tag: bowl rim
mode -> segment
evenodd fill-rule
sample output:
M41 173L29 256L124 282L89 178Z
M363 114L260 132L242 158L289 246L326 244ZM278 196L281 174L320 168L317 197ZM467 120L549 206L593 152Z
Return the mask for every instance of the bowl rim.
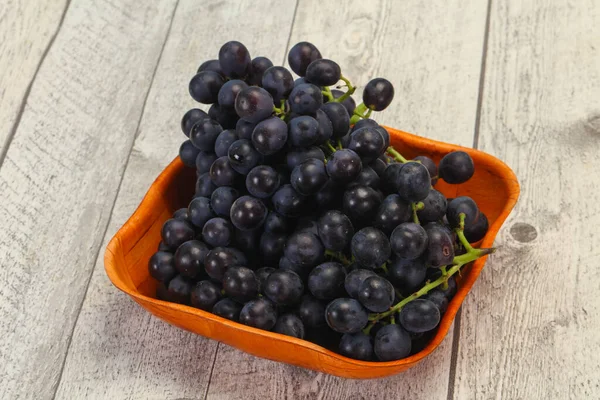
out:
M178 156L161 172L152 184L135 211L111 239L107 246L104 258L105 270L113 285L139 303L151 303L155 306L178 311L187 315L204 318L241 332L248 332L278 341L283 341L317 353L321 356L334 359L345 364L350 364L358 368L387 369L391 367L412 366L434 351L446 336L465 298L484 267L487 256L480 258L474 262L468 273L464 275L461 284L441 320L434 337L419 352L400 360L383 362L356 360L337 353L310 341L252 327L220 317L207 311L180 304L164 301L141 294L131 283L123 279L118 271L118 253L122 247L122 237L132 235L142 223L142 217L138 214L140 210L148 208L154 198L162 196L162 191L172 178L185 167ZM394 136L408 145L427 145L442 153L459 150L469 153L477 165L477 160L484 160L492 170L502 171L502 179L506 186L508 196L500 213L481 242L481 247L491 247L499 230L516 204L520 191L520 187L516 176L510 167L496 157L479 150L425 138L403 131L385 126L394 142Z

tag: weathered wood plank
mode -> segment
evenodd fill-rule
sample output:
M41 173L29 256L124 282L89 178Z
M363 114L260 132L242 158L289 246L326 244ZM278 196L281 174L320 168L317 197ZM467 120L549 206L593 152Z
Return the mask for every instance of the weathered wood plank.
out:
M72 399L77 398L99 399L112 398L145 399L203 398L206 392L217 345L214 341L180 330L152 317L126 296L113 287L103 270L103 250L96 261L96 266L74 335L56 398ZM189 97L187 85L201 61L217 57L220 46L228 40L237 39L245 42L253 56L264 55L281 64L294 13L294 1L267 1L258 9L253 1L230 2L181 0L178 5L169 37L151 89L136 141L122 183L102 248L132 213L155 178L177 153L180 143L185 139L179 127L180 118L187 109L199 106Z
M496 241L500 251L491 258L463 308L454 394L456 399L591 399L600 397L600 327L599 270L600 224L599 186L600 164L596 161L600 148L600 55L598 47L600 35L600 9L595 2L493 1L479 141L481 148L506 161L516 172L523 187L519 204Z
M391 107L375 117L380 122L440 140L444 140L468 146L472 144L477 103L479 79L487 6L484 2L472 1L458 4L381 1L369 3L368 7L361 1L343 2L300 1L290 46L301 40L311 41L319 48L324 56L335 60L341 65L343 73L354 83L364 86L370 78L378 76L386 77L395 85L396 95ZM452 330L438 350L420 366L398 376L375 381L349 381L249 356L226 346L220 345L207 397L216 399L309 398L372 398L374 393L387 393L384 398L438 399L446 398L452 340ZM362 97L360 88L355 97L357 101ZM257 390L247 391L247 385L252 385Z
M51 398L55 391L72 332L108 221L122 172L129 154L143 105L171 18L175 0L153 3L76 0L70 5L62 27L33 84L21 122L0 170L0 188L2 195L0 214L3 232L0 238L0 338L0 398Z
M43 58L46 51L58 29L68 0L52 1L29 1L15 0L0 4L0 132L0 155L5 151L6 142L16 123L31 82Z

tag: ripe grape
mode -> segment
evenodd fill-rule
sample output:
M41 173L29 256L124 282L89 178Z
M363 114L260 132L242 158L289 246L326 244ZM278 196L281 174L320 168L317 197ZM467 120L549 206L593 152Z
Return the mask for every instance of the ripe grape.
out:
M371 361L373 358L373 340L371 336L362 332L352 333L348 333L344 334L340 342L339 349L340 354L355 359L367 361Z
M204 71L213 71L218 73L222 76L224 77L225 75L221 68L219 61L220 60L212 59L204 62L200 65L197 71L197 73Z
M189 217L188 209L186 208L181 208L179 209L173 213L173 218L182 220L190 222Z
M354 333L358 332L364 328L368 321L368 312L357 300L348 298L337 298L329 303L326 308L326 321L330 328L337 332L344 333Z
M195 233L191 224L186 221L175 219L169 219L163 224L161 232L162 241L171 249L176 249L186 241L194 239Z
M246 139L239 139L230 145L228 152L229 165L237 172L245 176L249 171L260 163L262 157L255 149L250 141Z
M283 253L287 237L284 233L263 232L261 236L258 249L263 261L268 265L277 264Z
M317 299L324 300L330 300L344 295L344 285L346 274L344 267L340 264L336 262L326 262L315 267L310 273L308 279L308 289Z
M190 131L190 140L194 146L200 150L210 152L214 151L215 143L218 136L223 130L221 126L215 121L211 119L201 119L193 125Z
M239 321L240 313L243 306L229 298L225 298L220 300L213 306L212 313L224 318L235 321Z
M438 324L440 320L440 312L437 306L432 301L425 299L416 299L406 304L399 313L399 321L403 328L409 332L416 333L420 333L429 331L435 328Z
M309 195L314 194L324 187L328 179L328 178L323 161L316 159L309 159L298 165L292 171L290 180L293 187L296 191L302 195L308 196Z
M317 48L312 43L306 42L299 42L291 48L288 54L288 62L291 68L298 76L303 77L305 76L308 66L315 60L322 58L321 54Z
M434 186L437 182L438 178L438 169L434 161L430 158L426 156L418 156L413 158L413 161L418 161L426 167L430 175L431 179L431 185Z
M389 194L383 201L379 207L373 221L373 226L379 229L388 235L399 225L410 220L412 214L411 213L410 204L406 202L397 194Z
M304 325L300 318L293 314L285 314L278 317L275 326L273 330L278 333L298 338L303 339L305 335L305 330Z
M288 129L286 123L277 117L272 117L264 120L257 124L251 135L252 143L259 153L265 155L271 155L276 153L284 147L288 138Z
M192 281L188 278L181 275L178 275L170 281L168 285L168 289L166 294L167 300L173 302L181 304L190 304L190 297L192 289Z
M235 100L235 110L239 117L247 121L248 122L256 124L272 115L274 105L272 96L264 89L259 87L251 86L239 92Z
M275 103L280 104L281 100L287 98L294 86L294 81L291 73L286 68L279 66L273 66L265 71L262 78L262 87L270 93Z
M404 166L404 164L398 163L393 163L388 165L383 174L381 181L381 185L383 189L386 194L398 194L399 190L399 186L398 185L400 173Z
M239 139L235 130L226 129L221 132L218 136L215 142L214 150L214 154L218 157L228 156L228 151L231 145Z
M398 258L388 264L388 278L397 289L404 295L409 295L415 292L422 286L426 279L426 274L427 268L421 259L409 260Z
M280 214L287 217L296 217L300 214L304 206L305 196L300 195L289 183L280 187L274 194L271 199L274 209Z
M235 130L238 138L240 139L244 139L251 140L252 133L254 130L257 124L256 123L252 123L240 118L236 123L236 127Z
M210 203L210 199L203 197L195 197L190 203L188 207L189 218L192 224L197 228L202 229L207 221L216 216L213 211Z
M454 248L452 240L449 233L443 226L436 224L428 224L425 228L428 238L428 246L424 254L425 261L429 266L438 267L451 264L454 257Z
M293 146L302 147L310 146L316 142L318 138L318 134L319 124L316 119L310 116L299 116L290 120L289 125L289 135L290 141Z
M211 177L210 172L208 172L199 175L196 181L195 192L195 197L211 197L212 193L216 188Z
M327 172L331 179L339 183L348 183L356 179L363 167L360 157L355 151L348 149L342 149L334 152L330 158L326 166Z
M216 303L222 298L221 289L219 285L213 282L208 280L204 280L197 283L192 290L191 295L191 304L193 307L201 309L207 311L211 311Z
M210 203L211 208L218 216L225 217L229 217L231 207L233 203L239 196L239 192L235 189L231 187L226 186L222 186L214 190L211 196Z
M427 247L428 238L425 229L419 224L410 222L406 222L397 226L392 233L390 238L390 242L392 250L398 257L411 260L415 259L421 256Z
M446 214L447 206L447 201L444 195L440 192L432 188L431 188L427 197L422 201L424 205L423 209L417 211L417 215L421 223L433 222L442 220Z
M264 230L265 232L286 234L289 229L289 222L287 218L278 213L274 211L269 211L266 219L264 225Z
M484 237L487 232L489 227L489 223L487 218L484 213L480 212L478 218L471 224L465 226L464 233L466 239L471 243L475 243L484 238Z
M393 285L386 279L377 275L375 276L368 277L360 284L357 297L361 304L370 311L375 312L383 312L388 310L394 302L395 294Z
M324 259L324 248L321 242L317 236L309 232L296 232L289 236L284 252L285 257L294 264L305 267L312 267L319 264Z
M289 170L293 170L296 166L309 159L318 159L324 162L325 156L322 150L318 147L310 147L306 148L297 148L290 151L286 155L286 164Z
M397 182L397 186L398 194L404 199L409 202L417 202L426 198L429 193L431 185L431 179L425 166L416 162L408 162L398 171Z
M469 154L463 151L454 151L444 156L440 162L438 167L439 173L439 177L448 183L455 184L463 183L469 180L474 175L474 164L472 159Z
M205 104L211 104L217 102L219 91L225 82L221 75L213 71L203 71L196 74L191 80L189 84L189 92L192 98L198 102Z
M437 289L433 289L421 298L431 301L439 309L440 315L444 313L447 309L449 302L448 298L446 296L443 291Z
M453 199L448 204L446 214L450 226L454 227L458 227L460 222L460 214L465 214L465 227L472 226L479 217L480 213L477 205L473 199L467 196L461 196Z
M363 102L369 108L376 111L381 111L388 107L394 96L394 89L392 84L387 80L383 78L375 78L368 82L363 91Z
M267 297L276 304L288 306L296 304L300 302L304 291L304 285L299 275L290 270L276 270L270 274L266 281L264 292Z
M233 236L233 228L230 222L220 217L210 219L206 222L202 230L202 238L204 242L213 247L219 247L228 246L232 240Z
M204 260L210 249L203 243L197 240L190 240L179 246L174 256L174 262L175 266L181 275L187 277L194 279L197 279L205 273L204 268Z
M269 68L273 66L272 61L265 57L258 56L252 59L251 63L249 76L246 80L249 85L260 86L262 82L262 78L265 71Z
M347 293L353 298L358 298L359 288L363 281L370 277L377 276L377 275L374 271L367 269L360 269L360 266L358 269L354 269L346 276L344 286Z
M372 227L366 227L357 232L353 237L351 243L351 250L352 254L358 263L364 267L372 269L379 267L387 261L391 255L391 250L390 243L386 235L381 231Z
M289 99L291 111L300 115L314 115L323 103L323 97L320 88L312 84L306 83L294 87L290 94Z
M245 255L240 251L234 248L220 247L216 247L209 251L205 258L205 270L210 277L218 281L222 281L224 275L228 268L235 265L247 265L247 260Z
M241 266L231 266L226 271L223 278L223 289L230 298L241 303L247 302L257 296L258 292L258 281L253 271L247 267Z
M334 251L342 251L347 248L354 234L354 229L350 220L346 215L336 210L329 210L320 217L318 221L318 235L327 250L328 249Z
M411 352L411 338L408 332L403 329L400 325L391 324L383 327L377 331L374 341L374 353L380 361L392 361L401 359L407 357Z
M164 251L158 251L152 255L149 261L148 266L149 274L155 279L161 282L167 283L177 275L177 271L174 264L174 257L172 253Z
M332 60L324 59L318 59L311 62L307 67L305 77L310 82L319 86L331 86L336 84L340 80L341 74L341 69L339 65Z
M247 83L241 80L234 79L226 82L219 91L218 96L218 102L221 107L233 108L235 104L235 100L239 92L248 87Z
M209 118L205 111L196 108L194 108L187 111L182 118L181 123L181 128L183 133L189 138L192 126L202 119L206 119Z
M356 107L356 104L354 100L351 96L350 96L338 104L342 104L345 107L347 111L349 116L353 115L353 113ZM334 89L331 91L334 98L335 100L345 94L343 91Z
M367 165L362 167L362 169L354 181L346 186L350 188L354 186L367 186L377 190L380 186L380 179L373 169Z
M370 163L369 165L377 174L381 179L388 165L386 161L382 160L382 158L380 157Z
M347 134L350 128L350 116L345 106L340 103L334 102L329 102L322 105L321 109L326 115L331 122L332 126L332 135L333 139L337 139L342 137Z
M247 48L242 43L235 41L229 41L220 48L218 57L221 68L225 76L233 79L244 78L248 75L250 71L251 59Z
M259 329L270 330L274 327L277 319L277 311L275 305L269 300L263 297L248 302L244 305L240 313L239 319L242 324L248 325Z
M231 207L230 216L232 225L241 230L251 230L259 228L264 222L266 218L268 210L262 201L251 196L242 196L236 200Z
M218 103L214 103L208 110L208 114L211 119L216 121L222 128L227 129L234 129L240 117L236 114L235 109L219 105Z
M212 183L216 186L235 186L238 178L238 174L233 168L228 157L226 156L217 158L211 167L209 172Z
M350 141L348 145L348 148L356 152L360 156L362 160L368 163L379 157L386 150L384 139L378 131L372 127L367 127L369 126L353 131L350 135Z
M343 210L346 215L349 216L355 227L362 226L369 224L373 219L382 201L381 196L372 188L364 186L355 186L344 192L343 199Z
M280 179L279 175L272 167L265 165L260 165L253 168L248 174L246 178L246 188L251 195L263 199L268 198L273 195L280 185Z
M195 161L198 174L203 174L209 172L212 164L217 158L216 154L211 152L200 151L197 156Z

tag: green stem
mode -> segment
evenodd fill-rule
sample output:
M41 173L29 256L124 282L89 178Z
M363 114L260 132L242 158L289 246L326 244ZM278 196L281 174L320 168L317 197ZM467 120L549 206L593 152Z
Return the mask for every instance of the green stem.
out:
M343 148L342 144L341 139L338 139L337 142L338 149L342 150L341 149Z
M332 143L328 141L326 144L329 150L332 150L330 151L335 152L336 150L336 148L331 144Z
M414 201L411 205L413 217L413 222L417 224L421 224L420 223L418 216L417 211L422 210L424 207L424 203L422 202L414 203Z
M406 163L409 161L405 158L397 151L392 147L391 146L387 148L387 152L397 161L401 163Z
M395 323L395 314L392 314L390 318L390 322L393 326Z
M322 90L322 93L326 98L327 96L328 102L334 101L334 97L332 93L330 88L329 87L325 87L325 90Z
M459 221L459 227L455 229L455 230L457 234L458 238L467 251L468 252L473 250L473 248L464 235L464 231L465 221L466 216L464 213L460 213L459 216L460 220Z
M375 323L373 322L374 323L370 323L363 329L363 333L367 335L369 335L372 328L374 327Z
M352 261L348 259L344 254L340 252L336 252L329 250L325 250L325 255L334 258L346 266L350 265Z
M342 75L340 79L345 82L348 88L347 92L338 98L333 100L333 101L341 103L349 97L355 92L356 88L352 85L350 81Z
M379 267L387 274L389 274L389 273L386 263L385 263Z

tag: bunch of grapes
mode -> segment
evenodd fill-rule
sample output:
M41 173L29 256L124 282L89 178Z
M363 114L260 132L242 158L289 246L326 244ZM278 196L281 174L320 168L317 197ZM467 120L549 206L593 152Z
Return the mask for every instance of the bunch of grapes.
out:
M221 46L217 59L204 62L188 85L191 96L201 104L211 104L207 114L196 107L185 113L180 126L188 139L180 147L180 157L184 164L197 170L195 194L188 207L176 211L162 228L162 241L149 262L149 274L159 282L157 297L163 300L186 304L250 326L312 341L349 357L362 360L387 361L404 358L419 350L435 330L457 288L454 275L464 265L492 251L470 246L485 236L489 221L470 197L447 198L434 188L438 178L455 185L466 181L474 174L474 164L468 153L457 151L446 155L438 165L424 155L408 161L391 146L387 130L369 117L372 112L387 109L395 94L392 84L384 78L373 79L363 88L362 103L357 106L351 96L356 89L342 73L339 64L324 58L312 43L298 42L287 55L291 70L300 77L295 79L290 71L264 57L251 58L246 46L233 40Z

